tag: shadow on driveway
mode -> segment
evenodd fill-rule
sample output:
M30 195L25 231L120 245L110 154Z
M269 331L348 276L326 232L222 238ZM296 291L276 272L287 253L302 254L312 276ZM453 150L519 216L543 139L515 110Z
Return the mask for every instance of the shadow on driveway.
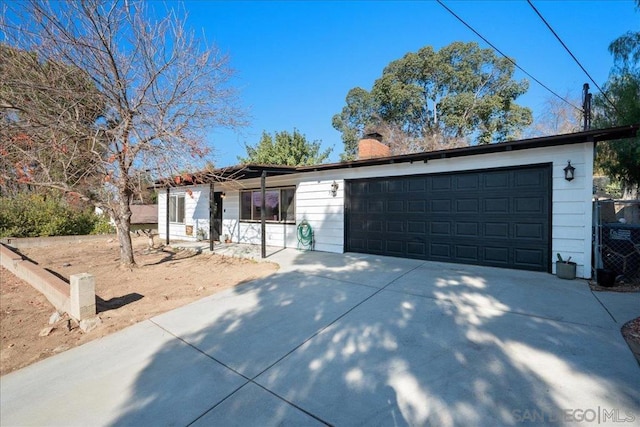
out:
M113 425L133 425L158 420L161 424L278 425L282 424L377 425L505 425L567 423L569 417L603 415L640 416L640 371L613 323L580 282L560 283L551 275L364 256L327 256L322 269L307 254L297 254L293 263L301 271L286 271L202 300L151 320L177 338L155 352L140 372L125 406ZM185 343L233 372L240 382L210 395L194 393L203 385L186 383L176 367L176 351L183 351Z

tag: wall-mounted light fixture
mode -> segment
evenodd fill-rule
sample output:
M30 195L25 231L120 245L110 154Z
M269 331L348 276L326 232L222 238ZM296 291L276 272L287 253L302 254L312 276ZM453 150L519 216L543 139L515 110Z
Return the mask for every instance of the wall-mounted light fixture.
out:
M331 185L330 194L334 197L336 197L337 193L337 191L339 187L338 183L334 180L332 184Z
M573 180L575 176L574 171L575 173L575 169L571 164L570 160L569 160L567 165L564 169L565 178L568 182L569 181Z
M223 200L226 196L226 193L224 192L221 193L221 197Z

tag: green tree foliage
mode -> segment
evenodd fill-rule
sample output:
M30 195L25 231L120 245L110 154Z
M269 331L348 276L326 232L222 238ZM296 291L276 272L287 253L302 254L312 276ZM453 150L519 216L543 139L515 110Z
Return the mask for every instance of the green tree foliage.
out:
M350 90L346 99L346 104L341 113L333 116L333 126L342 133L345 150L343 158L351 158L355 155L358 139L362 137L365 128L383 126L401 129L410 138L437 138L443 145L454 139L472 139L481 144L508 140L517 137L520 131L532 121L531 111L516 104L514 100L527 91L528 81L513 81L514 66L508 59L499 57L490 49L482 49L475 43L455 42L437 52L429 45L390 63L383 71L382 76L376 80L370 93L360 87Z
M378 114L379 105L376 101L371 93L357 86L349 91L346 98L346 104L341 113L333 116L332 123L333 127L342 133L342 138L344 146L344 152L340 155L343 161L354 159L357 152L357 147L358 141L366 133L366 129L370 127L375 127L376 123L380 122Z
M0 198L0 237L30 237L76 235L112 233L113 229L106 218L94 214L91 208L80 209L62 198L49 195L23 193L15 197L10 198L6 197Z
M239 162L246 164L251 163L255 164L299 166L320 164L326 161L332 151L332 147L322 152L320 141L308 142L305 135L294 129L293 134L287 131L275 132L274 136L264 131L260 140L256 146L246 145L247 157L238 157Z
M603 88L606 96L599 94L594 97L595 115L593 122L595 127L601 128L634 124L640 123L640 32L628 32L611 43L609 49L614 58L614 66L610 74L609 79ZM640 186L640 137L621 140L602 142L598 144L597 159L597 167L613 179L620 182L627 195L634 196ZM640 1L636 2L640 9Z

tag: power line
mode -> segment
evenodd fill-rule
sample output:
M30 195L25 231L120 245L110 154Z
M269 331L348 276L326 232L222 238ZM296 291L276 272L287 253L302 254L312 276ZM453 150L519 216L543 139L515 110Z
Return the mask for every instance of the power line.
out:
M442 2L442 0L436 0L437 2L464 25L479 37L496 51L510 62L517 68L545 89L551 93L564 102L581 112L583 111L582 108L578 107L555 92L520 66L513 60L505 54L477 31L469 24L465 21Z
M530 6L536 13L560 43L573 59L604 97L613 107L617 111L616 105L611 101L607 95L596 82L591 76L585 68L580 62L555 31L530 0L526 0Z

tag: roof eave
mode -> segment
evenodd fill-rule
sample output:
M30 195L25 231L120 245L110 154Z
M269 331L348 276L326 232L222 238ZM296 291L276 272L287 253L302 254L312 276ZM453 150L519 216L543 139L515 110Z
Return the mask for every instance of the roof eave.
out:
M594 142L635 137L640 128L640 124L635 124L613 128L592 130L575 133L566 134L489 144L418 153L384 157L312 166L299 167L298 172L304 172L370 166L398 163L409 163L482 154L564 145L588 142Z
M202 184L258 178L265 170L269 176L298 173L380 165L398 163L426 162L430 160L451 158L510 151L592 142L622 139L636 136L640 127L640 123L612 128L591 130L567 134L556 135L490 144L472 146L435 151L384 157L310 166L284 166L257 164L238 165L206 171L197 172L190 175L191 181L177 183L168 179L155 182L157 187L171 187Z

